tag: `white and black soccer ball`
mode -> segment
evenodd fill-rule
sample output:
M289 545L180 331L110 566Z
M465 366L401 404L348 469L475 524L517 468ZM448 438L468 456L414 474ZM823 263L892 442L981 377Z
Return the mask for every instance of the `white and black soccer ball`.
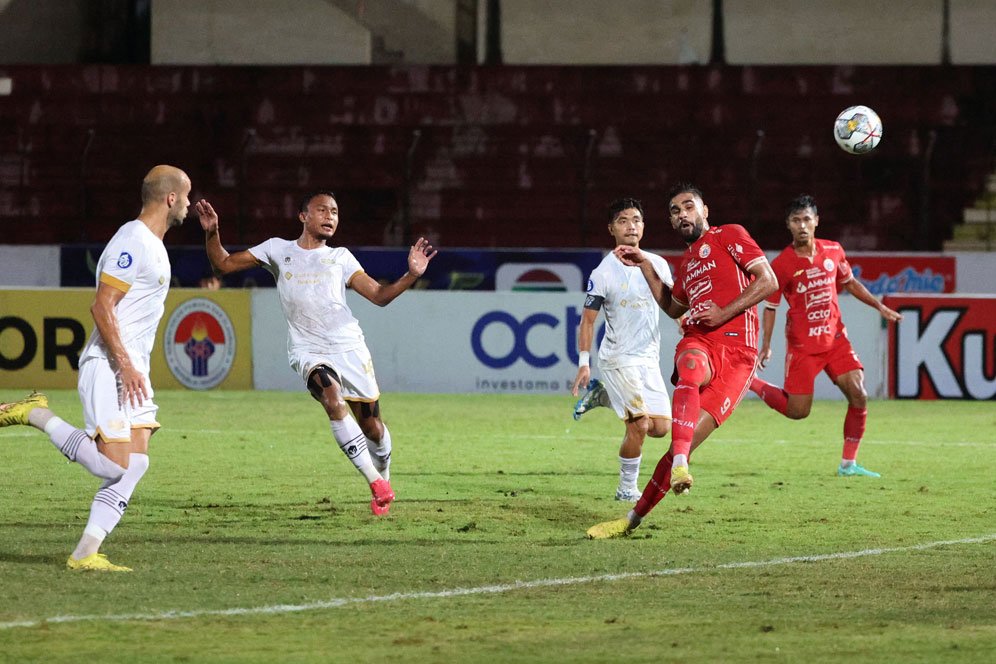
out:
M883 132L882 122L877 113L869 107L861 105L845 108L837 117L834 124L834 138L839 146L848 153L855 154L864 154L873 150L880 142Z

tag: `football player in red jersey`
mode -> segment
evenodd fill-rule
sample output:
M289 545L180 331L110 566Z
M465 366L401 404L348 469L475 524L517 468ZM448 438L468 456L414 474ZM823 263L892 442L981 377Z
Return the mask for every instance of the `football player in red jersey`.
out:
M688 246L676 273L673 290L666 286L637 247L619 246L614 251L624 264L639 265L660 307L672 318L683 317L683 337L675 349L676 387L673 394L672 446L659 463L635 507L623 518L598 524L586 531L590 538L597 539L624 536L633 530L669 490L679 494L689 491L693 481L688 469L688 455L731 415L750 385L756 367L758 323L756 305L777 290L777 280L763 252L742 226L731 224L711 228L702 192L690 184L681 184L671 189L669 211L672 227L680 233Z
M815 231L819 223L817 205L810 195L800 195L789 204L786 223L794 241L772 262L780 290L768 298L763 315L763 336L758 358L759 367L764 369L771 356L770 344L779 302L783 295L788 305L786 332L787 337L784 390L755 377L750 386L771 408L792 419L803 419L809 415L813 400L814 382L820 371L825 371L847 398L848 406L843 428L844 437L842 459L836 474L843 476L881 476L856 464L857 452L865 430L867 397L863 382L863 368L847 336L838 305L838 290L846 290L862 302L874 308L889 322L901 320L901 315L878 301L858 279L853 278L844 250L839 243L815 238Z

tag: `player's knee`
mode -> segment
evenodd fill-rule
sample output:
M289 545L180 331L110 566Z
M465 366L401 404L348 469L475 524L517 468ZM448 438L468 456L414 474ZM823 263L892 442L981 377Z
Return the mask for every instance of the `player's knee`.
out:
M127 468L125 469L125 473L133 477L136 481L142 477L147 471L150 465L150 460L148 454L133 453L129 455Z
M786 409L786 417L793 420L799 420L804 419L810 415L810 406L795 407L789 406Z
M665 436L670 432L671 424L670 419L660 418L652 418L648 430L647 435L654 438L660 438Z
M641 440L647 435L651 428L651 418L646 416L642 416L627 422L627 428L630 434L633 435Z
M850 407L861 410L865 410L867 407L867 394L863 389L855 394L848 395L848 402Z
M708 366L705 358L693 353L689 353L680 358L676 367L678 375L679 381L696 385L701 385L705 383L708 375Z

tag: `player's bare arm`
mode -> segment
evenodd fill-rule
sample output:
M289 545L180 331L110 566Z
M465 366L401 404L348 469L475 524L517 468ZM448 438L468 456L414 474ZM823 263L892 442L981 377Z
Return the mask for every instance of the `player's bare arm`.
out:
M408 272L391 284L381 284L364 272L359 272L350 279L348 286L373 304L383 307L393 301L396 297L415 284L418 278L424 274L431 260L437 252L428 241L421 237L411 246L408 257Z
M206 199L202 199L195 204L195 208L198 214L201 226L205 233L205 246L208 257L214 271L218 275L223 275L259 266L259 261L250 252L244 250L231 254L221 245L219 227L219 217L211 204Z
M578 342L578 352L590 352L594 336L594 325L598 314L598 310L585 308L582 312L581 320L579 325ZM577 374L572 386L572 396L578 396L580 387L588 384L591 374L589 365L584 364L579 366Z
M99 282L95 299L91 307L91 314L106 349L109 360L118 373L121 383L121 398L125 399L133 406L141 405L149 396L144 375L135 368L121 339L116 312L116 307L126 293L105 283Z
M777 290L778 284L774 272L766 259L760 259L751 264L747 270L754 278L744 291L730 303L721 307L715 303L711 303L706 309L695 315L696 322L709 327L717 327L765 299Z
M873 295L867 289L857 278L853 278L844 285L845 289L863 303L877 310L883 318L890 322L897 322L902 320L902 315L886 306Z
M777 313L775 309L769 307L765 307L762 316L762 341L757 360L757 364L759 368L765 368L770 359L772 354L771 345L771 341Z

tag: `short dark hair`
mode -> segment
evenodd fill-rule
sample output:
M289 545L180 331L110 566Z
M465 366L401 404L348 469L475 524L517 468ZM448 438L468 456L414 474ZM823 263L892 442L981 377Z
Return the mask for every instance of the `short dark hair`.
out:
M624 197L613 201L609 206L610 218L610 222L614 221L617 215L624 210L632 208L638 210L642 217L644 213L641 202L640 200L630 197Z
M313 198L317 196L328 196L337 201L335 194L331 191L327 190L317 190L305 195L305 197L300 201L299 212L303 213L307 212L308 205Z
M672 199L679 194L684 193L691 193L704 202L704 194L698 187L693 184L686 182L679 182L670 188L667 195L667 200L669 204Z
M790 217L798 211L808 208L812 209L814 216L818 216L818 210L816 202L812 195L804 194L800 194L789 203L786 210L786 219Z

